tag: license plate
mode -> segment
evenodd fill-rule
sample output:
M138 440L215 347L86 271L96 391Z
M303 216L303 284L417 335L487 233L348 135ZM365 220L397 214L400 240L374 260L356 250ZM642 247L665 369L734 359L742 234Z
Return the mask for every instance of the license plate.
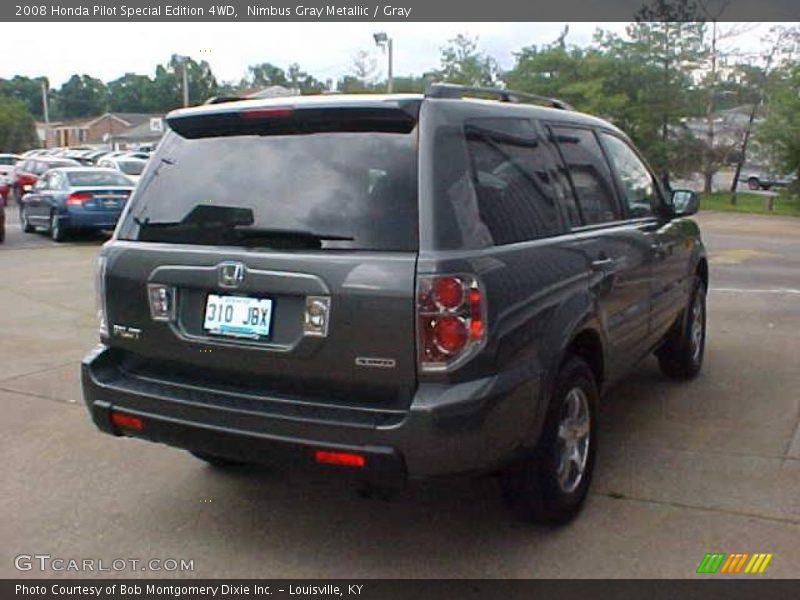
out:
M255 298L240 296L225 296L213 294L209 294L205 308L204 329L210 333L235 337L258 338L269 336L271 322L273 301L271 299Z

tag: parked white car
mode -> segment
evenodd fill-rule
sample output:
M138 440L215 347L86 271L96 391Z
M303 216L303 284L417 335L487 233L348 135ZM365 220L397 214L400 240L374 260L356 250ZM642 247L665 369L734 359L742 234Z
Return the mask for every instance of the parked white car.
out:
M123 173L136 182L140 177L147 164L147 161L139 158L124 156L109 158L104 157L99 160L97 164L98 167L114 169Z

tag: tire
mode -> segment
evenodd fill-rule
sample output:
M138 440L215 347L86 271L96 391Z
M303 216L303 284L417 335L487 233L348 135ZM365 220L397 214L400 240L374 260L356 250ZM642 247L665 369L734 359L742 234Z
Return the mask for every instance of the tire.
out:
M599 396L593 373L585 361L571 355L563 364L556 379L542 434L535 448L506 468L500 478L504 498L508 506L521 521L546 524L563 524L575 517L583 506L592 478L597 444L596 421L596 408Z
M24 233L31 233L35 231L35 228L30 222L27 214L27 210L21 206L19 210L19 216L20 224L21 228Z
M235 469L250 466L250 463L245 462L212 455L203 452L189 451L192 455L201 460L218 469Z
M57 216L55 212L51 213L49 233L53 241L58 242L63 242L66 238L66 232L60 225Z
M752 177L747 180L748 185L748 189L755 191L760 189L760 183L758 179L754 177Z
M667 376L675 379L684 380L693 378L700 372L704 356L706 337L706 289L701 279L696 275L693 280L689 302L682 315L667 335L663 344L656 354L662 371Z

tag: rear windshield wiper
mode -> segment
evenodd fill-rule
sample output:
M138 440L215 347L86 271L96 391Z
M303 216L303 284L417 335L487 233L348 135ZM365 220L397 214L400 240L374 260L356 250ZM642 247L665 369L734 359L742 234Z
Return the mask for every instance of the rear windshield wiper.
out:
M196 243L214 245L236 245L252 247L263 246L279 249L310 249L321 248L324 241L353 241L354 237L341 235L300 230L261 228L231 223L217 222L213 223L193 222L150 222L145 220L138 223L140 228L139 239L143 241L183 243Z
M133 217L139 228L139 240L145 241L218 245L266 246L273 248L306 249L321 248L324 241L352 241L354 237L300 230L253 227L255 220L252 209L243 207L212 205L197 205L180 221L171 221L153 222L149 218L141 219Z

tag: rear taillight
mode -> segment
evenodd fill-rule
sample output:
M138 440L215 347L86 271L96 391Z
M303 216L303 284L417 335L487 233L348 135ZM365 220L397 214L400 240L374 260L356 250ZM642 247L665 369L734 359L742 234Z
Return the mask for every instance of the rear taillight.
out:
M480 282L472 275L439 275L437 276L420 276L418 280L417 301L418 343L419 364L422 371L432 372L452 370L465 362L479 350L485 340L485 320L486 310L484 294Z
M76 206L81 206L87 201L92 199L93 195L89 193L81 192L77 192L71 194L67 197L65 201L67 205Z

